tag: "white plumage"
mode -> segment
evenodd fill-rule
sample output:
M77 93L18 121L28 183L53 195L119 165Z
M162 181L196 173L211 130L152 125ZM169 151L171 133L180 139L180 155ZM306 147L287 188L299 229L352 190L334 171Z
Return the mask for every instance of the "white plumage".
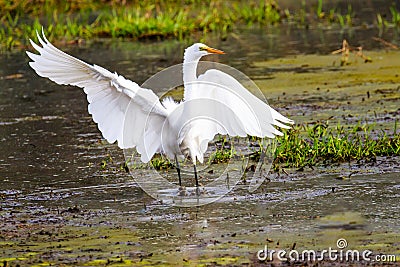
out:
M162 153L171 158L190 156L194 164L198 161L203 162L203 155L207 149L209 141L213 139L216 134L227 134L231 136L252 136L273 138L282 133L273 127L291 128L285 124L290 124L294 122L283 116L248 91L233 77L219 70L211 69L198 77L196 75L197 64L201 57L210 54L223 54L223 52L199 43L194 44L185 50L183 69L183 77L185 89L184 100L178 103L168 98L161 102L153 91L141 87L136 83L96 65L90 65L59 50L50 43L42 31L42 36L38 35L40 46L31 40L32 45L40 54L27 53L32 60L29 64L40 76L45 77L59 84L65 84L77 86L83 88L89 103L88 109L104 138L111 143L117 142L120 148L135 148L141 155L141 161L148 162L155 153Z

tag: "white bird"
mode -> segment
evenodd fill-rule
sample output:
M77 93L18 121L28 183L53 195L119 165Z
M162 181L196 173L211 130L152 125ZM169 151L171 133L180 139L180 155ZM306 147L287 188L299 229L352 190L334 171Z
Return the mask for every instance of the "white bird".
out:
M201 57L211 54L224 54L224 52L197 42L185 50L183 65L184 99L178 104L169 97L161 101L152 90L142 88L136 83L126 79L122 76L111 72L97 65L91 65L65 53L54 46L47 40L42 29L42 36L37 33L40 46L31 40L29 41L39 54L35 54L27 51L27 55L33 60L29 64L39 76L45 77L59 84L77 86L82 88L87 95L88 104L88 110L103 136L110 143L117 141L119 148L136 148L137 152L141 154L141 160L147 164L156 153L163 153L169 158L176 160L179 182L181 186L180 170L178 158L190 157L193 162L196 186L198 186L196 166L197 161L202 162L209 143L217 134L243 137L248 135L273 138L277 135L283 134L273 127L291 128L285 124L293 124L293 121L285 117L273 109L267 104L252 94L233 77L219 70L210 69L198 77L196 73L197 65Z

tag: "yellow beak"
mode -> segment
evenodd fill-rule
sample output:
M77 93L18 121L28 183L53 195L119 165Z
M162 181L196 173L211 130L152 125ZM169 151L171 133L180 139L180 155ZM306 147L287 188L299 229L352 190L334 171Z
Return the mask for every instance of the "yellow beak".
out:
M205 48L205 49L208 53L219 54L225 54L225 53L224 51L209 47Z

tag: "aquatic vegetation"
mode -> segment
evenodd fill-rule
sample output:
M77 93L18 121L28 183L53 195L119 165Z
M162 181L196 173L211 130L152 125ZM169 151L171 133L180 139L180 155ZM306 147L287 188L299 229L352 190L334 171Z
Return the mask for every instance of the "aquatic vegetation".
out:
M384 16L379 13L376 15L377 19L377 24L380 28L387 27L396 27L400 26L400 10L397 10L395 6L391 6L389 9L392 17L391 18L391 22L390 20L385 18Z
M324 0L318 0L316 7L315 8L312 4L310 9L307 4L306 6L306 1L302 1L302 5L301 9L294 14L287 17L289 21L293 22L306 27L309 27L310 22L316 23L320 26L325 25L339 24L341 27L352 26L354 22L353 19L356 15L351 4L348 4L347 9L344 13L343 11L335 7L327 9L324 6ZM283 13L288 14L286 11Z
M343 27L353 25L353 19L356 14L351 5L348 6L347 11L343 13L335 8L324 11L323 1L319 0L316 10L306 10L306 4L298 11L292 11L282 8L273 0L254 2L210 0L200 2L195 0L182 2L160 1L120 1L116 0L102 1L63 1L49 0L44 3L37 1L20 0L14 2L0 1L0 50L7 50L15 48L22 48L29 44L28 39L35 35L35 30L40 29L43 24L45 31L51 33L50 39L63 39L67 41L72 41L79 37L85 39L96 37L101 37L145 39L153 38L157 39L170 37L182 40L186 38L196 38L196 33L217 32L222 39L226 38L227 33L239 25L268 25L288 22L293 24L306 26L311 23L338 24ZM395 7L391 7L392 21L388 22L377 13L377 22L378 26L387 25L400 26L400 13ZM315 11L315 16L309 15ZM312 18L316 17L316 22Z
M254 23L262 24L267 23L272 24L280 22L282 17L280 13L280 10L277 4L273 1L260 1L258 5L254 3L251 3L247 5L239 5L237 2L234 6L236 17L239 13L241 21L242 19L246 24L251 25Z
M100 165L100 169L102 170L106 170L110 167L108 166L113 166L114 162L114 161L110 154L107 154L106 157L104 157L101 161L99 165Z
M393 25L395 25L399 26L400 24L400 11L398 10L393 6L391 8L390 6L390 11L392 15L392 21Z
M304 124L293 127L293 129L284 131L284 137L277 137L277 142L274 159L275 170L278 170L280 166L291 168L295 168L307 166L314 166L320 164L340 163L344 162L365 160L368 161L376 161L376 156L400 156L400 135L397 129L397 120L392 133L375 129L374 125L370 125L358 123L357 125L346 127L339 124L330 127L329 123ZM229 149L215 151L212 157L218 158L218 160L213 159L212 163L227 162L233 155ZM257 160L261 153L258 149L252 156L252 159Z
M47 33L51 32L50 39L62 37L68 41L75 38L110 37L116 38L125 37L138 39L151 38L165 38L172 37L181 40L196 32L208 32L212 31L219 32L223 37L236 22L248 24L255 23L274 23L280 20L279 11L274 1L262 1L258 4L249 5L239 1L228 2L220 1L208 1L206 5L197 1L187 1L183 4L167 1L160 1L156 3L151 1L131 2L122 2L115 0L105 2L101 1L75 1L63 3L54 0L46 1L43 9L41 3L31 3L31 1L21 0L12 5L4 1L0 1L0 20L4 26L0 28L0 45L3 50L15 47L21 47L28 44L28 38L34 36L35 30L40 29L43 24Z
M224 137L220 137L221 141L221 143L219 147L213 152L208 160L208 163L214 164L226 162L230 160L232 158L237 154L233 144L230 144Z
M353 24L353 20L354 14L352 10L352 7L349 3L348 7L347 12L345 15L341 15L339 12L336 16L339 23L342 27L349 26L351 26Z
M397 131L397 121L394 127L393 132L389 133L382 130L378 130L374 129L373 125L362 124L360 123L347 129L339 124L334 127L329 127L329 123L324 123L300 125L289 131L285 132L283 137L278 140L278 145L275 152L275 164L283 164L287 167L293 167L314 166L318 164L325 164L363 160L372 161L376 161L377 156L400 156L400 135Z
M173 168L174 166L168 159L164 157L159 155L159 156L154 156L150 162L154 169L159 170L167 170Z
M376 157L381 156L400 156L400 135L398 132L398 126L396 120L393 130L389 132L377 129L373 125L363 124L359 123L355 125L346 127L339 124L332 126L327 122L323 122L298 125L289 130L284 130L284 135L277 138L274 159L274 170L277 171L282 167L287 168L299 168L307 166L312 166L363 160L368 161L376 161ZM233 147L224 138L222 144L219 148L212 152L208 160L208 164L217 164L227 162L238 154ZM164 169L165 170L173 168L173 164L165 157L154 157L151 162L152 166L158 170ZM261 153L259 147L250 156L250 160L258 160ZM257 137L252 140L257 141Z

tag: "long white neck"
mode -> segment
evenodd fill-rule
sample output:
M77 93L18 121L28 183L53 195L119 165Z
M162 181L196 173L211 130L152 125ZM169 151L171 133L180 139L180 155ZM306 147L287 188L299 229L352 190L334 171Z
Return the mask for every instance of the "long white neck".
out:
M196 72L198 63L200 59L201 58L195 55L188 49L186 49L184 54L183 69L183 82L186 89L188 85L193 82L197 79L197 75Z
M180 144L180 149L186 154L190 155L193 161L193 164L196 165L196 159L203 163L203 151L201 151L201 145L199 142L201 135L201 130L204 126L196 117L198 105L193 104L189 100L195 99L198 92L198 87L196 83L197 79L197 68L200 58L199 53L194 53L193 47L188 47L185 51L184 55L183 68L184 96L184 101L190 104L184 105L183 116L184 119L180 118L182 121L184 126L181 131L178 140L182 140Z

